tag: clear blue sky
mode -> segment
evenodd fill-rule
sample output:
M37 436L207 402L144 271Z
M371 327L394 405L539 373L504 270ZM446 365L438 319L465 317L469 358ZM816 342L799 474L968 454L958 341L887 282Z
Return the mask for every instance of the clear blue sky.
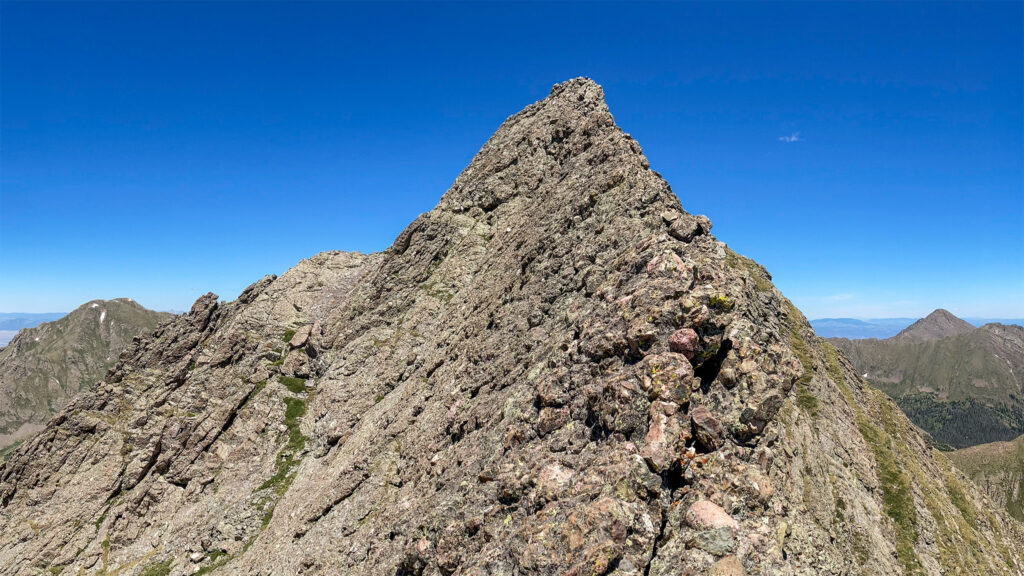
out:
M430 209L502 119L546 95L553 83L584 74L600 82L619 125L635 137L690 211L710 215L718 238L767 266L779 287L810 316L918 316L940 305L967 316L1024 316L1024 56L1022 3L598 4L379 4L167 3L51 4L4 1L0 14L0 311L66 311L89 299L128 296L156 309L186 309L199 294L212 290L229 300L265 273L278 273L320 250L383 250L414 216Z

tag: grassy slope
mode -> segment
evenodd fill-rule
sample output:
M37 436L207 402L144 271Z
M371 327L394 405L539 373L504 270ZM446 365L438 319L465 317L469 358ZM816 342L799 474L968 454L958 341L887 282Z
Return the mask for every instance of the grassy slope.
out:
M949 453L950 460L967 475L995 501L1003 505L1012 516L1024 521L1024 435L1011 442L999 442L981 445Z
M1011 439L1024 432L1024 399L1020 394L1020 375L1024 369L1024 355L1015 347L1024 333L1019 327L988 326L969 333L926 342L900 342L892 340L831 340L853 363L859 372L868 374L866 379L895 399L902 410L941 445L963 447L999 440Z

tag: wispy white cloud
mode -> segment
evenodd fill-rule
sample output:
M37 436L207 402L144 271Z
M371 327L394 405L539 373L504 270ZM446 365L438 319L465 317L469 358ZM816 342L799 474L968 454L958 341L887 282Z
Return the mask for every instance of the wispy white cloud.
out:
M846 301L850 300L854 298L854 294L837 294L825 297L824 300L829 301Z
M789 136L783 136L779 137L779 140L786 143L792 143L802 141L800 137L800 132L796 132Z

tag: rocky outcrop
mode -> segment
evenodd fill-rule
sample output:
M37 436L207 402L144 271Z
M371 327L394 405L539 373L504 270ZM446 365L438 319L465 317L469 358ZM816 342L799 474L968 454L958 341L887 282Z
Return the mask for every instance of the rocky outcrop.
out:
M49 418L80 390L100 382L109 368L113 366L122 350L131 344L134 337L151 331L160 323L169 319L171 314L152 311L127 298L110 300L95 300L86 303L60 319L20 331L6 347L0 349L0 454L9 451L11 445L28 437L43 428Z
M767 272L711 237L709 220L687 214L631 138L616 127L596 83L579 78L556 86L548 97L505 121L433 210L417 218L382 255L324 254L249 289L233 304L202 297L190 312L126 354L102 386L80 397L0 469L0 571L17 575L53 570L132 574L570 574L574 575L1022 573L1022 529L1000 512L987 510L976 490L934 453L893 405L861 382L844 359L815 337L803 317L772 286Z

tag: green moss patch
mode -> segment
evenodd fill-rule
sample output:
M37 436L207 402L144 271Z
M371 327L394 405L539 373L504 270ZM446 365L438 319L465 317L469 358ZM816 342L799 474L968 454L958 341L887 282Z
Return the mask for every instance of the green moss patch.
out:
M288 438L287 442L278 455L275 474L260 486L260 490L271 488L276 492L278 496L283 495L290 483L291 471L301 462L297 457L298 452L304 449L307 439L300 430L300 420L306 413L306 404L303 400L289 397L284 399L286 405L285 416Z
M221 567L234 557L226 554L226 553L220 551L216 551L209 554L210 564L201 568L200 570L195 573L195 576L201 576L205 574L208 574Z
M300 454L304 449L308 438L302 434L300 426L301 418L306 414L306 401L300 398L286 397L284 401L286 405L284 422L287 429L287 442L278 454L276 464L275 474L263 483L257 490L269 490L269 494L264 497L260 503L264 510L262 525L265 529L272 517L278 500L287 492L294 478L295 469L301 462ZM302 381L303 391L305 388L304 381Z
M291 392L295 394L304 393L307 389L306 384L306 380L301 378L283 376L279 376L278 381L286 387Z
M804 386L798 384L797 395L797 404L800 409L816 417L819 406L818 399Z
M882 491L883 508L886 514L893 522L896 534L896 548L899 561L907 574L916 574L922 572L922 566L914 548L917 537L917 515L909 480L898 460L890 431L891 417L888 413L888 404L882 399L883 422L887 429L883 431L860 414L857 419L858 429L873 453L877 467L876 472Z
M736 304L725 295L716 295L711 298L709 302L710 307L718 311L727 312L733 309Z
M139 576L169 576L171 569L172 561L168 560L163 562L154 563L147 566L139 573Z
M262 381L258 382L249 395L246 401L247 402L258 395L261 391L265 389L267 383L266 379Z
M966 496L959 481L947 470L944 475L946 488L952 502L967 522L971 525L976 525L978 521L977 512L972 504Z
M420 285L421 289L430 296L447 303L451 302L455 294L450 290L443 286L439 285L433 281L429 281Z

